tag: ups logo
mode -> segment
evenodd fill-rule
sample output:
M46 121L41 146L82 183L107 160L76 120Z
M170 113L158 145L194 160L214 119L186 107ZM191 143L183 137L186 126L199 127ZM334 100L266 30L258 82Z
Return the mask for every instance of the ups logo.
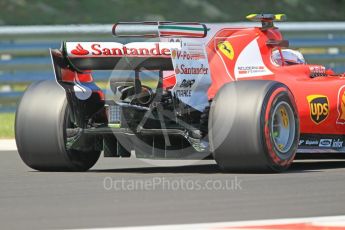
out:
M309 104L310 110L310 115L311 119L315 124L319 124L325 120L326 120L329 115L329 101L327 97L328 96L320 95L308 95L307 98Z

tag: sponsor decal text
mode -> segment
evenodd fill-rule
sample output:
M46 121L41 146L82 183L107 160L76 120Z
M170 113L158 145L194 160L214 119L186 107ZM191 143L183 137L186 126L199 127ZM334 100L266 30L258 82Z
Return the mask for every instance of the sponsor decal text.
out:
M328 96L320 95L310 95L306 97L309 104L310 111L310 115L311 119L314 123L318 125L319 124L326 120L329 115L329 101L327 97Z

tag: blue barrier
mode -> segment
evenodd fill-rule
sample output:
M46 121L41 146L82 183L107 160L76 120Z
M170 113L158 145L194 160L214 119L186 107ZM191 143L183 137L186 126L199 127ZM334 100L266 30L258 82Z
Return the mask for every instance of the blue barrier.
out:
M324 38L323 39L319 38L306 38L302 39L294 38L293 39L289 39L290 46L293 47L298 47L296 48L302 47L306 48L307 47L318 47L316 48L323 47L340 47L345 46L345 39L343 38L334 38L330 39Z
M60 48L61 44L61 41L52 42L40 41L24 42L20 42L0 41L0 51L12 51L17 50L15 51L26 50L45 50L51 48L55 49L56 48ZM325 38L288 38L291 46L296 47L328 47L332 46L334 47L345 46L345 42L344 38L329 38L331 39ZM113 41L112 39L107 41Z
M8 99L14 99L12 98L16 99L20 97L22 97L20 96L24 93L23 92L15 91L12 92L12 91L8 92L0 92L0 98L2 97L6 97Z
M4 42L0 42L0 50L3 51L23 50L34 50L41 49L43 50L51 48L58 48L62 45L60 43L56 42L48 42L42 41L38 42L34 41L30 42L14 42L6 41Z
M53 80L54 76L53 69L49 70L43 71L22 71L6 72L0 73L0 83L4 84L8 84L23 83L28 84L35 81L49 80L49 79ZM112 71L94 71L93 73L93 77L95 81L107 81L111 75Z
M18 41L16 40L8 41L4 40L0 41L0 112L15 110L16 102L23 92L16 92L8 91L12 88L5 87L1 93L3 85L23 84L27 85L35 81L54 79L48 49L51 48L59 48L62 42L55 40L38 40L31 41L23 40ZM290 46L294 48L322 48L324 52L320 53L305 54L306 60L310 63L324 64L327 68L331 68L336 72L345 72L345 40L343 34L340 36L329 36L324 32L323 38L317 37L301 32L304 37L295 37L295 34L286 36L290 42ZM111 71L95 71L94 76L96 81L107 81L110 75ZM11 102L4 104L2 101ZM335 49L329 51L330 47ZM110 39L107 41L115 41Z
M7 66L7 67L11 65L14 66L12 70L15 70L15 66L20 67L20 65L29 65L33 66L38 65L47 65L47 66L51 65L51 61L50 57L14 57L14 58L7 60L1 60L0 58L0 68L1 70L1 66ZM339 61L340 60L345 60L345 53L340 53L336 54L306 54L304 55L306 59L310 62L314 60L331 60L335 62Z
M17 66L24 65L40 65L44 64L45 65L49 65L51 64L51 60L50 57L17 57L7 60L0 60L0 66L3 65L19 65Z

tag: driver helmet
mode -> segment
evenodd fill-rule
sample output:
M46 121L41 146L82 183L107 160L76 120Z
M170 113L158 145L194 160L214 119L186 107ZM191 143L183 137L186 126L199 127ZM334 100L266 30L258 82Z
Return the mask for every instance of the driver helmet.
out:
M284 65L291 65L300 64L304 64L306 63L304 58L301 52L295 50L289 49L281 49L281 51L284 61ZM277 49L278 50L274 50L272 54L272 59L275 63L279 65L283 65L282 63L282 59L279 50Z

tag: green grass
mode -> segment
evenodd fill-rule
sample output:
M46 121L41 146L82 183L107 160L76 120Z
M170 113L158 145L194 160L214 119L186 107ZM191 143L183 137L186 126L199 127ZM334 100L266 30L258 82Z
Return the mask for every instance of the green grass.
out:
M14 124L15 114L13 113L0 113L0 139L9 138L14 138Z
M345 1L339 0L290 0L268 1L246 0L248 1L236 0L229 1L223 0L177 0L173 1L165 0L158 1L154 0L104 0L100 1L88 0L60 1L48 0L0 0L0 24L9 25L67 24L90 23L114 23L118 21L148 21L152 20L157 21L171 20L182 21L221 22L246 21L245 16L251 13L286 13L289 21L319 21L323 20L330 21L344 21Z

